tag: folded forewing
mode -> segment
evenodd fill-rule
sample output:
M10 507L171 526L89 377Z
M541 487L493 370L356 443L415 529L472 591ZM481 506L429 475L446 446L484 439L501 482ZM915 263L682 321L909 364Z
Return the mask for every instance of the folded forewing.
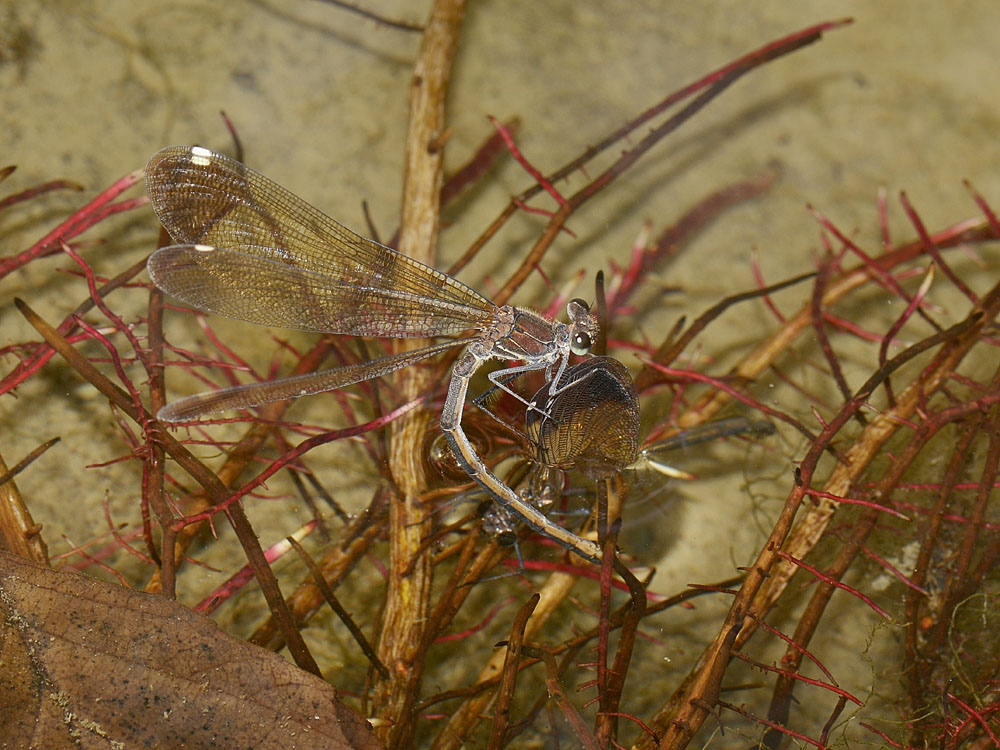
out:
M225 247L201 245L178 245L159 249L148 260L147 269L153 282L166 293L202 310L262 325L365 336L407 337L448 335L489 324L481 316L471 317L477 311L458 304L415 297L410 293L394 289L375 289L348 282L304 268Z
M370 240L360 237L266 177L230 158L199 147L172 146L155 153L146 168L147 191L156 214L175 241L185 244L158 252L150 272L159 274L156 284L166 280L165 271L187 273L199 268L214 276L201 290L192 279L177 283L198 297L186 300L211 311L219 305L207 304L207 288L234 287L223 306L243 309L235 301L243 284L268 294L261 303L241 303L257 317L234 315L248 320L356 335L371 334L398 336L437 335L490 326L496 308L492 302L452 277ZM272 274L291 284L287 295L321 292L319 300L291 302L301 310L319 308L299 317L302 321L325 320L324 325L276 322L282 315L272 308L278 305L277 288L263 279L264 274ZM357 326L359 309L369 308L392 319L388 330ZM412 327L398 325L405 315L418 319ZM200 245L217 248L198 257Z

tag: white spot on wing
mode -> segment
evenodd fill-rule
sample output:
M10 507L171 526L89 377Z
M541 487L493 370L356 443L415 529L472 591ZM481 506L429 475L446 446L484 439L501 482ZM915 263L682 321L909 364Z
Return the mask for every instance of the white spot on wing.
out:
M204 245L198 244L193 246L194 249L199 252L205 252L205 253L214 251L216 247L209 245Z
M198 166L207 166L210 164L213 153L208 149L199 146L195 146L190 149L192 157L192 163Z

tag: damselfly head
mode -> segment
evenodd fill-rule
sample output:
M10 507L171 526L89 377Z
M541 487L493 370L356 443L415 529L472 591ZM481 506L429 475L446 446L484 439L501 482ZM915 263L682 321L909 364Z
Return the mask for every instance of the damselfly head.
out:
M599 325L596 318L590 312L590 308L587 302L579 298L573 298L567 305L567 313L570 329L570 344L572 353L580 356L588 354L599 331Z

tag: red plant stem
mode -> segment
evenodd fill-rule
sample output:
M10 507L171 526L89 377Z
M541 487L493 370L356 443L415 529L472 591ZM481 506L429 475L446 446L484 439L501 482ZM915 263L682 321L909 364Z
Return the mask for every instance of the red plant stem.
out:
M864 702L854 696L847 691L834 684L811 678L790 670L768 665L753 659L746 655L736 652L735 656L753 667L762 671L783 675L789 679L825 689L838 695L860 706L864 706Z
M499 159L503 154L507 153L504 146L504 138L498 128L490 136L480 147L469 161L455 172L448 176L441 190L441 205L445 206L452 202L462 191L482 177ZM513 136L520 127L520 121L515 117L499 126L509 135Z
M245 564L191 609L204 615L209 615L249 583L254 577L252 568ZM286 554L292 547L287 538L274 543L264 551L268 563L273 563ZM298 538L305 538L315 527L315 521L311 521L295 532Z
M755 716L747 710L724 701L720 700L717 702L720 707L728 709L759 725L768 727L775 731L819 748L824 748L824 745L818 741L801 733L796 732L781 724Z
M960 699L949 692L947 695L948 699L959 705L970 717L970 719L980 724L983 729L991 739L995 747L1000 748L1000 740L990 727L989 723L983 715L975 710Z
M969 191L977 205L986 218L989 225L995 234L1000 236L1000 222L996 214L985 200L972 186L967 179L962 182Z
M85 278L90 296L94 304L126 339L131 346L139 363L143 365L148 377L149 369L146 359L146 348L140 344L131 327L124 322L121 317L112 312L105 302L97 287L93 271L83 258L72 248L64 242L60 242L60 246L67 255L80 266Z
M881 556L866 547L861 549L865 554L887 570L905 585L913 589L924 596L930 596L929 592L916 584L904 575L903 573Z
M759 253L756 247L751 249L750 263L753 276L758 288L762 289L766 286L759 262ZM772 313L779 324L784 324L786 321L786 317L777 307L770 294L764 293L761 298L767 307Z
M880 736L885 742L893 747L900 748L905 748L906 746L899 742L893 740L884 732L864 722L859 722L859 725Z
M864 602L872 609L881 616L887 620L892 619L886 611L874 603L875 602L859 591L847 585L820 571L816 568L778 549L777 554L784 559L807 571L820 580L831 586L841 589L855 596Z
M81 191L85 188L77 183L66 180L53 180L8 196L0 200L0 211L18 203L27 201L35 198L45 193L63 189L68 189L77 191Z
M855 322L838 316L832 313L828 310L823 310L823 317L824 321L833 327L842 331L846 332L863 340L881 344L884 341L888 341L889 345L900 345L900 341L868 330L859 325Z
M608 715L624 718L639 726L642 731L650 738L657 739L657 735L652 729L642 722L639 718L632 715L620 712L610 712Z
M820 742L824 747L828 747L828 741L829 735L837 721L846 707L847 701L844 697L840 697L825 723L820 736Z
M917 292L907 305L903 312L886 332L880 343L878 355L879 366L883 366L887 358L888 347L905 324L912 316L924 300L934 278L933 265L928 270L923 282ZM891 388L890 380L886 379L885 388L890 409L895 405L895 397Z
M112 343L99 331L81 318L79 325L90 338L99 342L107 350L114 369L132 399L134 407L138 410L142 409L140 394L132 381L125 372L119 353ZM148 426L140 422L144 429Z
M102 505L105 519L109 532L112 536L120 549L133 556L145 563L153 563L152 559L141 553L130 544L119 532L117 527L112 518L110 508L108 493L106 491Z
M197 313L196 317L211 346L236 366L232 368L225 368L223 374L229 385L235 385L238 381L233 371L235 369L245 370L255 379L259 380L263 377L243 358L219 338L203 314Z
M852 504L870 508L895 516L903 520L909 521L911 520L908 516L893 509L877 503L859 498L847 497L818 490L807 489L806 494L813 497L822 498L845 504Z
M437 644L463 640L485 629L502 609L515 602L514 597L507 597L491 607L480 621L473 626L464 630L439 636L434 639L434 643Z
M843 256L842 253L835 258L831 258L823 262L816 278L811 298L812 321L814 330L822 352L829 366L833 378L844 400L850 400L852 393L843 374L842 369L825 331L822 304L826 287L833 269L839 267ZM859 411L855 416L864 424L863 414Z
M512 136L506 129L494 116L490 115L488 119L498 132L512 156L517 160L524 170L528 172L543 189L550 194L557 203L563 206L567 205L567 201L551 183L530 163L517 146Z
M811 212L818 223L833 234L841 243L861 260L861 266L871 271L874 280L881 283L884 288L894 295L908 302L910 298L906 291L881 263L867 254L828 219L812 206L807 204L807 209ZM886 253L880 258L884 258L890 253Z
M941 269L954 286L974 304L979 300L974 293L950 267L939 252L919 216L911 204L905 192L900 193L900 200L906 213L917 232L925 251Z
M22 350L26 350L32 353L23 357L18 365L0 382L0 394L4 394L14 391L24 382L34 375L55 356L56 352L43 343L31 342L9 347L3 354L9 354L12 350L16 355ZM79 333L65 337L68 342L74 344L89 340L89 334Z
M797 643L790 637L779 630L769 625L763 619L752 613L749 616L761 627L768 632L776 636L783 641L791 648L800 653L811 661L827 678L831 684L839 686L836 680L826 667L808 650L803 646Z
M114 198L138 182L142 177L142 169L119 178L114 184L72 215L42 239L23 252L0 259L0 279L17 269L36 259L57 252L60 242L67 241L113 214L130 210L148 203L148 199L144 196L108 205Z
M884 187L879 187L877 194L877 204L878 222L880 229L883 252L889 252L892 248L891 233L888 218L887 193Z
M37 345L34 353L28 358L21 362L6 376L0 382L0 396L15 388L38 371L56 353L51 347L43 343ZM94 307L94 299L90 296L62 321L56 330L60 335L74 343L81 340L77 337L70 337L71 332L77 327L78 319ZM97 293L104 298L113 291L125 285L145 268L145 259L142 259L110 281L101 286Z

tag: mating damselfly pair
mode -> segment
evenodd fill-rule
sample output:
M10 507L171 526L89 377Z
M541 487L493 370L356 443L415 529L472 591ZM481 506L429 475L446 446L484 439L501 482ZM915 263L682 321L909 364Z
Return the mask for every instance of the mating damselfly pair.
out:
M586 302L577 298L567 304L568 323L554 322L529 309L497 304L452 277L349 230L261 174L228 157L200 147L176 146L157 151L146 167L146 186L155 214L177 244L156 250L146 266L154 283L165 292L201 310L263 325L357 336L396 337L453 337L420 349L392 354L364 363L194 395L168 405L156 416L166 422L184 421L200 415L328 391L387 374L453 348L466 347L453 367L440 419L441 428L461 467L500 505L529 526L592 561L600 560L600 546L555 524L493 474L473 448L461 424L470 378L492 358L515 363L489 374L490 382L524 402L529 413L540 409L506 386L511 378L530 371L544 370L547 386L539 397L549 401L576 385L576 379L566 379L571 354L587 355L598 329Z

